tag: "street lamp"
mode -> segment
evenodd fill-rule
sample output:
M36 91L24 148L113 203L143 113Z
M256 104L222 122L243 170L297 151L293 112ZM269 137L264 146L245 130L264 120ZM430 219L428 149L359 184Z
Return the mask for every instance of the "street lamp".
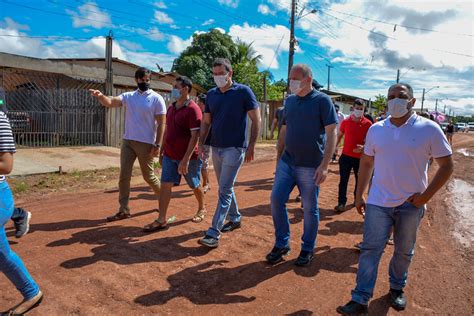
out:
M425 94L429 93L432 90L436 88L438 88L441 86L435 86L431 88L426 91L425 92L425 88L423 88L422 101L421 108L421 112L423 112L424 101L425 99Z

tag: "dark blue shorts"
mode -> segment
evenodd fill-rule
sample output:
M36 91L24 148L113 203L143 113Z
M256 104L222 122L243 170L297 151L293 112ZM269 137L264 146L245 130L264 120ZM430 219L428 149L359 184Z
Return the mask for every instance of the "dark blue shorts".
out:
M162 163L161 183L174 183L175 185L179 185L182 177L178 172L179 160L174 160L164 155ZM202 161L199 159L193 159L189 161L188 172L184 177L187 183L191 189L195 189L200 186Z

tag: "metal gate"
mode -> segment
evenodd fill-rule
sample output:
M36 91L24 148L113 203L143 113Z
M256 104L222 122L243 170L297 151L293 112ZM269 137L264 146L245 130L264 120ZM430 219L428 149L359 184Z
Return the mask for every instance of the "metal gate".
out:
M89 145L104 144L105 138L105 117L106 109L99 104L90 94L88 89L97 89L103 91L104 83L86 78L74 78L59 74L19 70L7 68L0 68L0 93L3 92L7 112L17 144L21 146L38 147Z

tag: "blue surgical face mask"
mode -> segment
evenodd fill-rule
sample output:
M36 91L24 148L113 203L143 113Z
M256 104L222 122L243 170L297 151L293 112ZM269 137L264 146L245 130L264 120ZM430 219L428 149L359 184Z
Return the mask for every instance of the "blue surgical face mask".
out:
M173 88L171 92L171 99L175 101L179 99L181 97L181 93L179 89Z

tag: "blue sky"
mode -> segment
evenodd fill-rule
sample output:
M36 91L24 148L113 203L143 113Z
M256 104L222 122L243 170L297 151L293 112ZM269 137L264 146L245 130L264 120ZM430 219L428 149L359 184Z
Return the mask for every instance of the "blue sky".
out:
M295 61L309 64L313 69L316 80L327 86L327 65L331 65L331 89L367 98L386 92L387 87L395 81L397 67L401 69L402 79L414 85L416 98L421 102L421 90L435 87L426 96L425 107L434 109L435 100L439 99L439 108L451 109L457 113L474 114L474 60L473 56L474 10L472 1L407 1L403 0L369 1L321 1L299 0L296 33L298 43ZM188 45L193 34L217 28L237 39L252 42L258 53L262 55L261 70L270 69L276 79L286 78L288 53L290 0L175 0L167 1L145 0L96 1L78 0L0 0L0 51L36 57L102 57L104 53L104 36L112 29L114 36L114 55L132 62L156 69L156 63L168 71L174 59Z

